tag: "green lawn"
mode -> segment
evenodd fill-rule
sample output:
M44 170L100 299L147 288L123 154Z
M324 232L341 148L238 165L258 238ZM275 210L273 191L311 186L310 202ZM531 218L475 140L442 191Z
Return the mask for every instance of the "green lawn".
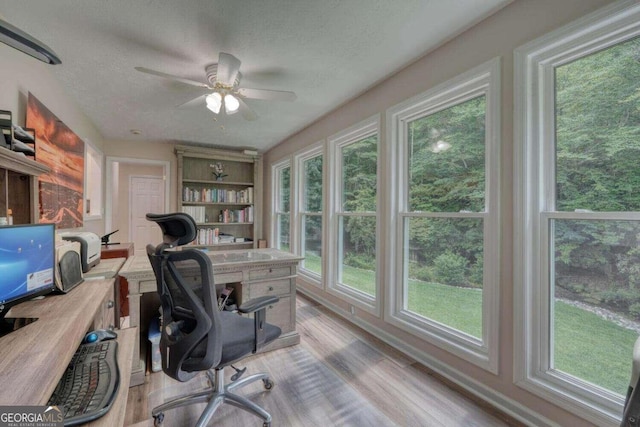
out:
M619 326L588 311L557 301L555 305L555 333L554 364L555 368L584 380L624 395L628 386L633 345L638 336L636 332ZM482 291L478 289L456 287L415 280L409 280L408 310L478 338L482 338ZM343 283L368 294L375 295L375 271L343 266ZM319 273L321 269L321 258L316 256L308 256L305 260L305 268Z

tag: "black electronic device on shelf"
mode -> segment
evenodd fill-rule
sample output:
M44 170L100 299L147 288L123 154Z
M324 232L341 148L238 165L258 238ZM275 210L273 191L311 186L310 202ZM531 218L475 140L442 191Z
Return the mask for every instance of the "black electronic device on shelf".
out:
M119 229L114 231L113 231L101 237L101 241L102 245L109 245L120 244L118 243L110 242L110 236L114 234L119 231Z

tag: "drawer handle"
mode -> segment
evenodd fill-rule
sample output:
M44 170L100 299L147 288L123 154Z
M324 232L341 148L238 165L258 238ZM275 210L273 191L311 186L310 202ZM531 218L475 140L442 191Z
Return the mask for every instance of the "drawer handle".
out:
M268 291L273 291L274 290L273 286L269 286Z
M273 305L271 305L270 304L269 309L273 309Z
M113 300L109 300L107 303L107 308L113 308L114 306L115 305Z
M269 270L269 273L272 273L273 271L273 270L271 267Z

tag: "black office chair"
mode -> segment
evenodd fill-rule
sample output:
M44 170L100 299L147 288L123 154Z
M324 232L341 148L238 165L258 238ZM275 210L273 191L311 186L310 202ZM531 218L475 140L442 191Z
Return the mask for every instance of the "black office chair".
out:
M184 383L202 371L206 371L211 388L174 399L153 409L152 414L156 427L162 424L166 410L196 403L209 402L195 426L206 426L215 412L222 403L228 403L261 417L264 421L263 426L271 426L271 416L262 408L244 397L231 393L236 389L259 380L263 381L265 389L269 390L275 385L267 374L262 373L239 379L244 371L237 369L229 384L224 385L224 367L229 365L255 352L261 347L277 338L281 334L281 329L265 322L265 311L267 306L277 302L279 298L270 296L257 298L245 302L237 309L241 314L254 313L254 320L229 311L220 311L218 307L211 262L206 254L196 249L168 250L192 242L197 234L197 226L192 217L184 213L146 214L147 219L156 222L163 231L163 243L157 246L147 245L147 251L157 282L157 291L161 299L162 321L160 346L163 372Z
M632 360L631 378L626 397L623 413L623 415L620 426L623 427L635 427L640 426L640 336L635 342L633 351Z

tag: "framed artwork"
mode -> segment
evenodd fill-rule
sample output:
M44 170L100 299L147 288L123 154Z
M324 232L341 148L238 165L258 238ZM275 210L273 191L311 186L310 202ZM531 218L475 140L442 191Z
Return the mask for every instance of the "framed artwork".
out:
M41 175L39 179L40 223L55 223L58 229L76 228L83 226L84 152L84 141L80 138L62 122L34 96L30 92L28 98L26 126L35 129L36 139L36 157L39 162L51 168L51 172Z

